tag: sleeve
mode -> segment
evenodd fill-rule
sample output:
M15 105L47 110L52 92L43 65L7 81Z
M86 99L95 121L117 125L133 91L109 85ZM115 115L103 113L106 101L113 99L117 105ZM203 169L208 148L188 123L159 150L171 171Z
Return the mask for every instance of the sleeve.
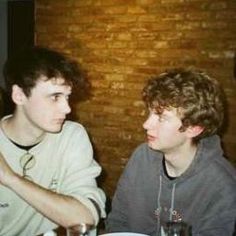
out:
M128 231L127 206L127 194L129 194L128 180L126 172L124 172L118 182L118 183L114 196L112 200L111 212L110 212L106 221L106 230L109 232L126 232Z
M63 183L61 187L61 193L71 196L77 199L88 208L91 212L97 225L100 217L104 218L106 216L105 211L105 194L97 185L96 178L101 174L101 168L98 164L93 158L93 150L88 136L85 130L82 126L78 127L74 128L70 134L67 151L65 151L66 159L66 163L67 168L65 172L65 176L63 178Z
M105 223L106 225L106 231L111 232L126 232L130 231L130 228L129 219L133 213L129 212L130 201L132 201L133 197L132 189L133 183L134 178L136 170L135 166L137 165L136 161L137 159L136 158L139 153L140 152L136 149L134 153L133 153L120 178L118 182L116 190L112 200L111 212L109 214L107 219Z

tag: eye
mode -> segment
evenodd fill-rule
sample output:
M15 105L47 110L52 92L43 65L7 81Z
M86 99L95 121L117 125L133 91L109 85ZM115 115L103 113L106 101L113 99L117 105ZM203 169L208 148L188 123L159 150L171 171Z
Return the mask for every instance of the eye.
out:
M163 116L159 116L159 121L162 122L166 119L163 118Z
M60 97L60 95L59 94L55 94L51 96L51 99L54 101L58 101Z
M159 115L158 118L159 122L163 122L167 120L167 117L163 115Z

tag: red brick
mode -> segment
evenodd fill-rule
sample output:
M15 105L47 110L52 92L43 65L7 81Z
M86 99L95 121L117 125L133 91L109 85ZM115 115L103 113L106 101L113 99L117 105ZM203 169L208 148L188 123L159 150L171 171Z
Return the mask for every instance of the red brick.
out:
M192 65L204 69L220 81L225 90L229 106L229 121L228 128L223 137L223 141L228 158L232 163L236 163L236 116L235 95L236 81L234 77L236 38L236 5L235 0L221 0L217 1L201 0L167 0L163 1L149 0L108 0L104 1L98 0L35 0L35 28L36 44L47 46L65 52L81 63L82 68L86 71L92 86L92 95L89 100L71 104L74 108L74 119L84 124L92 138L97 159L104 169L104 174L100 179L100 184L109 196L113 195L118 179L133 150L137 145L145 140L145 134L142 125L148 113L141 99L141 91L144 85L149 78L161 72L167 68L175 66L188 66Z

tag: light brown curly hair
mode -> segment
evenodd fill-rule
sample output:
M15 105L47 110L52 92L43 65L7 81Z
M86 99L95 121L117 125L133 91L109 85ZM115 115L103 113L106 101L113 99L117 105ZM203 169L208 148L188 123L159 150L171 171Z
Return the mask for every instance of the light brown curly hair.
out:
M199 126L203 128L203 132L193 139L197 141L204 137L206 137L217 133L222 125L224 117L225 100L223 92L219 84L216 80L211 78L204 72L196 69L175 68L167 71L149 80L142 93L143 99L148 107L152 109L155 109L158 114L162 113L164 109L171 110L169 109L176 108L183 125L180 127L180 131L185 131L188 126Z

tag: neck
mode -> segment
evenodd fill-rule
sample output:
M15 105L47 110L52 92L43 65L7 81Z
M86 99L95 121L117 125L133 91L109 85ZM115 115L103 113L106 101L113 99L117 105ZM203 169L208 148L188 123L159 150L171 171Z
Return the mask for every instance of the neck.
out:
M36 144L40 142L44 137L45 136L45 132L35 129L29 125L24 120L14 115L6 119L1 121L1 126L6 136L14 142L20 145L24 146L28 146Z
M194 158L197 150L197 146L191 143L189 143L189 145L182 147L180 151L179 149L178 152L166 153L165 156L165 160L166 170L168 174L169 175L173 177L177 177L179 176L186 171L193 161Z

